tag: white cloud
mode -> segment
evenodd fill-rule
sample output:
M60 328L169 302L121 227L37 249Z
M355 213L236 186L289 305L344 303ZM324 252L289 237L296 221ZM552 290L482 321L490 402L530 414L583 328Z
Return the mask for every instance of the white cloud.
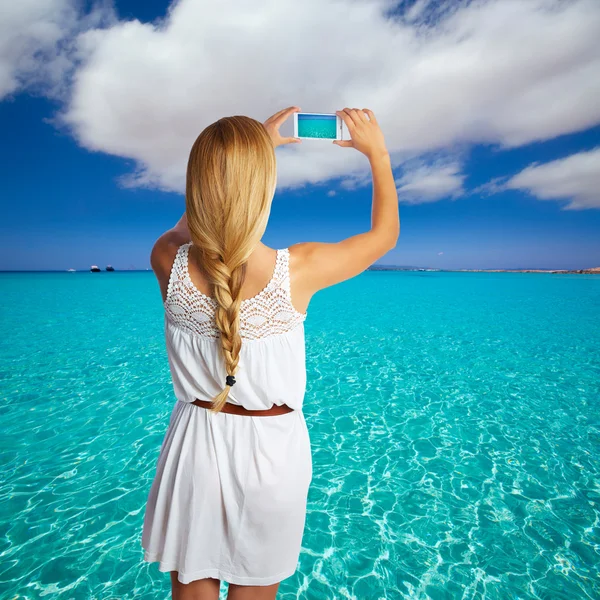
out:
M504 176L493 178L493 179L477 187L470 190L469 195L479 195L485 197L501 192L505 190L505 184L508 178Z
M188 152L203 127L225 115L245 114L261 120L285 106L298 105L304 110L331 111L347 106L370 107L376 114L396 164L408 158L462 144L488 142L510 147L583 129L600 122L600 3L596 0L496 0L448 3L440 13L438 3L421 1L403 15L385 18L399 3L395 0L306 0L300 3L289 0L223 0L217 3L198 0L178 0L165 18L153 23L126 20L84 32L73 38L68 58L80 60L73 75L71 95L55 123L67 125L81 145L90 149L133 159L138 168L124 183L183 191ZM369 182L367 161L359 152L327 143L306 141L278 150L278 188L323 182L331 178L350 177L348 187ZM441 171L406 175L401 187L429 199L458 188L461 175L447 165ZM21 73L31 72L27 59L23 68L18 56L35 56L22 45L0 45L0 58L10 54L6 89L16 89ZM66 0L28 0L28 6L57 8L43 12L47 22L53 23L59 7L74 6ZM60 34L54 32L41 46L50 48ZM5 12L18 11L22 3L6 3ZM68 18L65 26L67 39L74 27ZM29 20L36 23L38 12L31 10Z
M431 164L420 161L409 161L408 167L400 178L396 179L397 189L400 201L409 204L418 204L438 201L443 198L460 196L463 192L463 182L465 177L461 172L461 166L458 161L446 162L439 160ZM420 163L415 166L415 162Z
M423 13L427 7L431 2L431 0L416 0L416 2L406 11L405 15L405 19L410 22L415 20L422 16Z
M19 0L15 2L5 2L0 11L0 100L24 89L37 92L53 98L66 98L68 78L73 65L71 54L74 37L84 29L114 22L114 13L109 5L95 4L88 14L84 14L74 0Z
M542 164L535 163L529 166L506 182L505 188L525 190L541 200L570 200L562 209L566 210L578 210L594 208L600 208L600 146L590 151L576 153L565 158Z

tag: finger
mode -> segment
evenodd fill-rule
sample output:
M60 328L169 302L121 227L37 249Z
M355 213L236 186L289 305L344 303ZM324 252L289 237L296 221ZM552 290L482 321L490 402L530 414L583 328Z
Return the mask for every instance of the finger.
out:
M352 142L347 140L335 140L334 139L333 144L343 147L352 147Z
M279 112L275 118L274 121L276 124L281 125L289 116L292 113L300 110L299 107L293 106Z
M336 111L336 114L340 116L350 132L354 131L354 122L344 110L340 111Z
M355 111L356 114L360 121L367 122L368 122L367 116L366 115L362 110L357 108L353 108L352 110Z
M299 108L295 106L291 106L281 110L274 114L271 118L273 119L277 118L283 114L294 109Z
M285 113L287 117L287 113L292 112L298 110L299 112L300 108L296 106L292 106L287 108L286 108L279 111L267 119L267 123L270 123L276 121L279 117Z
M284 144L293 143L301 143L301 140L292 136L293 137L290 137L282 138L282 142L280 142Z
M370 109L364 108L363 111L368 114L370 121L374 123L376 125L378 125L378 123L373 112Z
M361 123L360 119L353 109L347 108L345 108L344 111L348 116L351 120L354 126L356 126L360 124Z

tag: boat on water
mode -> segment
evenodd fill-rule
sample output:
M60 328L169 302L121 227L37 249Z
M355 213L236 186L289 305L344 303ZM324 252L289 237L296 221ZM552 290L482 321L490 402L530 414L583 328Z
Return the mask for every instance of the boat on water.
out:
M91 272L101 272L101 269L96 265L92 265L90 269Z
M66 271L68 272L75 272L76 270L72 268L71 268Z
M107 265L106 267L106 271L115 271L114 267L110 266L112 265Z

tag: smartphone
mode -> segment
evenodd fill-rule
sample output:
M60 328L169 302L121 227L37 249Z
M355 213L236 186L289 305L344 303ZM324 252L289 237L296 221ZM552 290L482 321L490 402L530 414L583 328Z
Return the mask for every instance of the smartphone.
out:
M338 140L344 139L342 130L343 120L336 113L311 113L297 112L292 114L294 115L294 137L302 139L315 139Z

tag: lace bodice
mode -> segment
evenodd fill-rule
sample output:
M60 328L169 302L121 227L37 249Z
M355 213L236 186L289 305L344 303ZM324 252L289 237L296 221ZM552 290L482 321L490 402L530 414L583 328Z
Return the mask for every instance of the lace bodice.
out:
M289 332L305 320L307 313L301 313L294 308L291 301L289 266L289 248L277 249L276 263L271 279L261 292L251 298L242 300L240 308L240 334L243 339L255 340ZM173 324L201 337L219 339L220 333L214 322L214 316L217 303L215 299L204 294L191 281L188 268L189 249L193 241L179 246L171 271L164 305L167 317Z

